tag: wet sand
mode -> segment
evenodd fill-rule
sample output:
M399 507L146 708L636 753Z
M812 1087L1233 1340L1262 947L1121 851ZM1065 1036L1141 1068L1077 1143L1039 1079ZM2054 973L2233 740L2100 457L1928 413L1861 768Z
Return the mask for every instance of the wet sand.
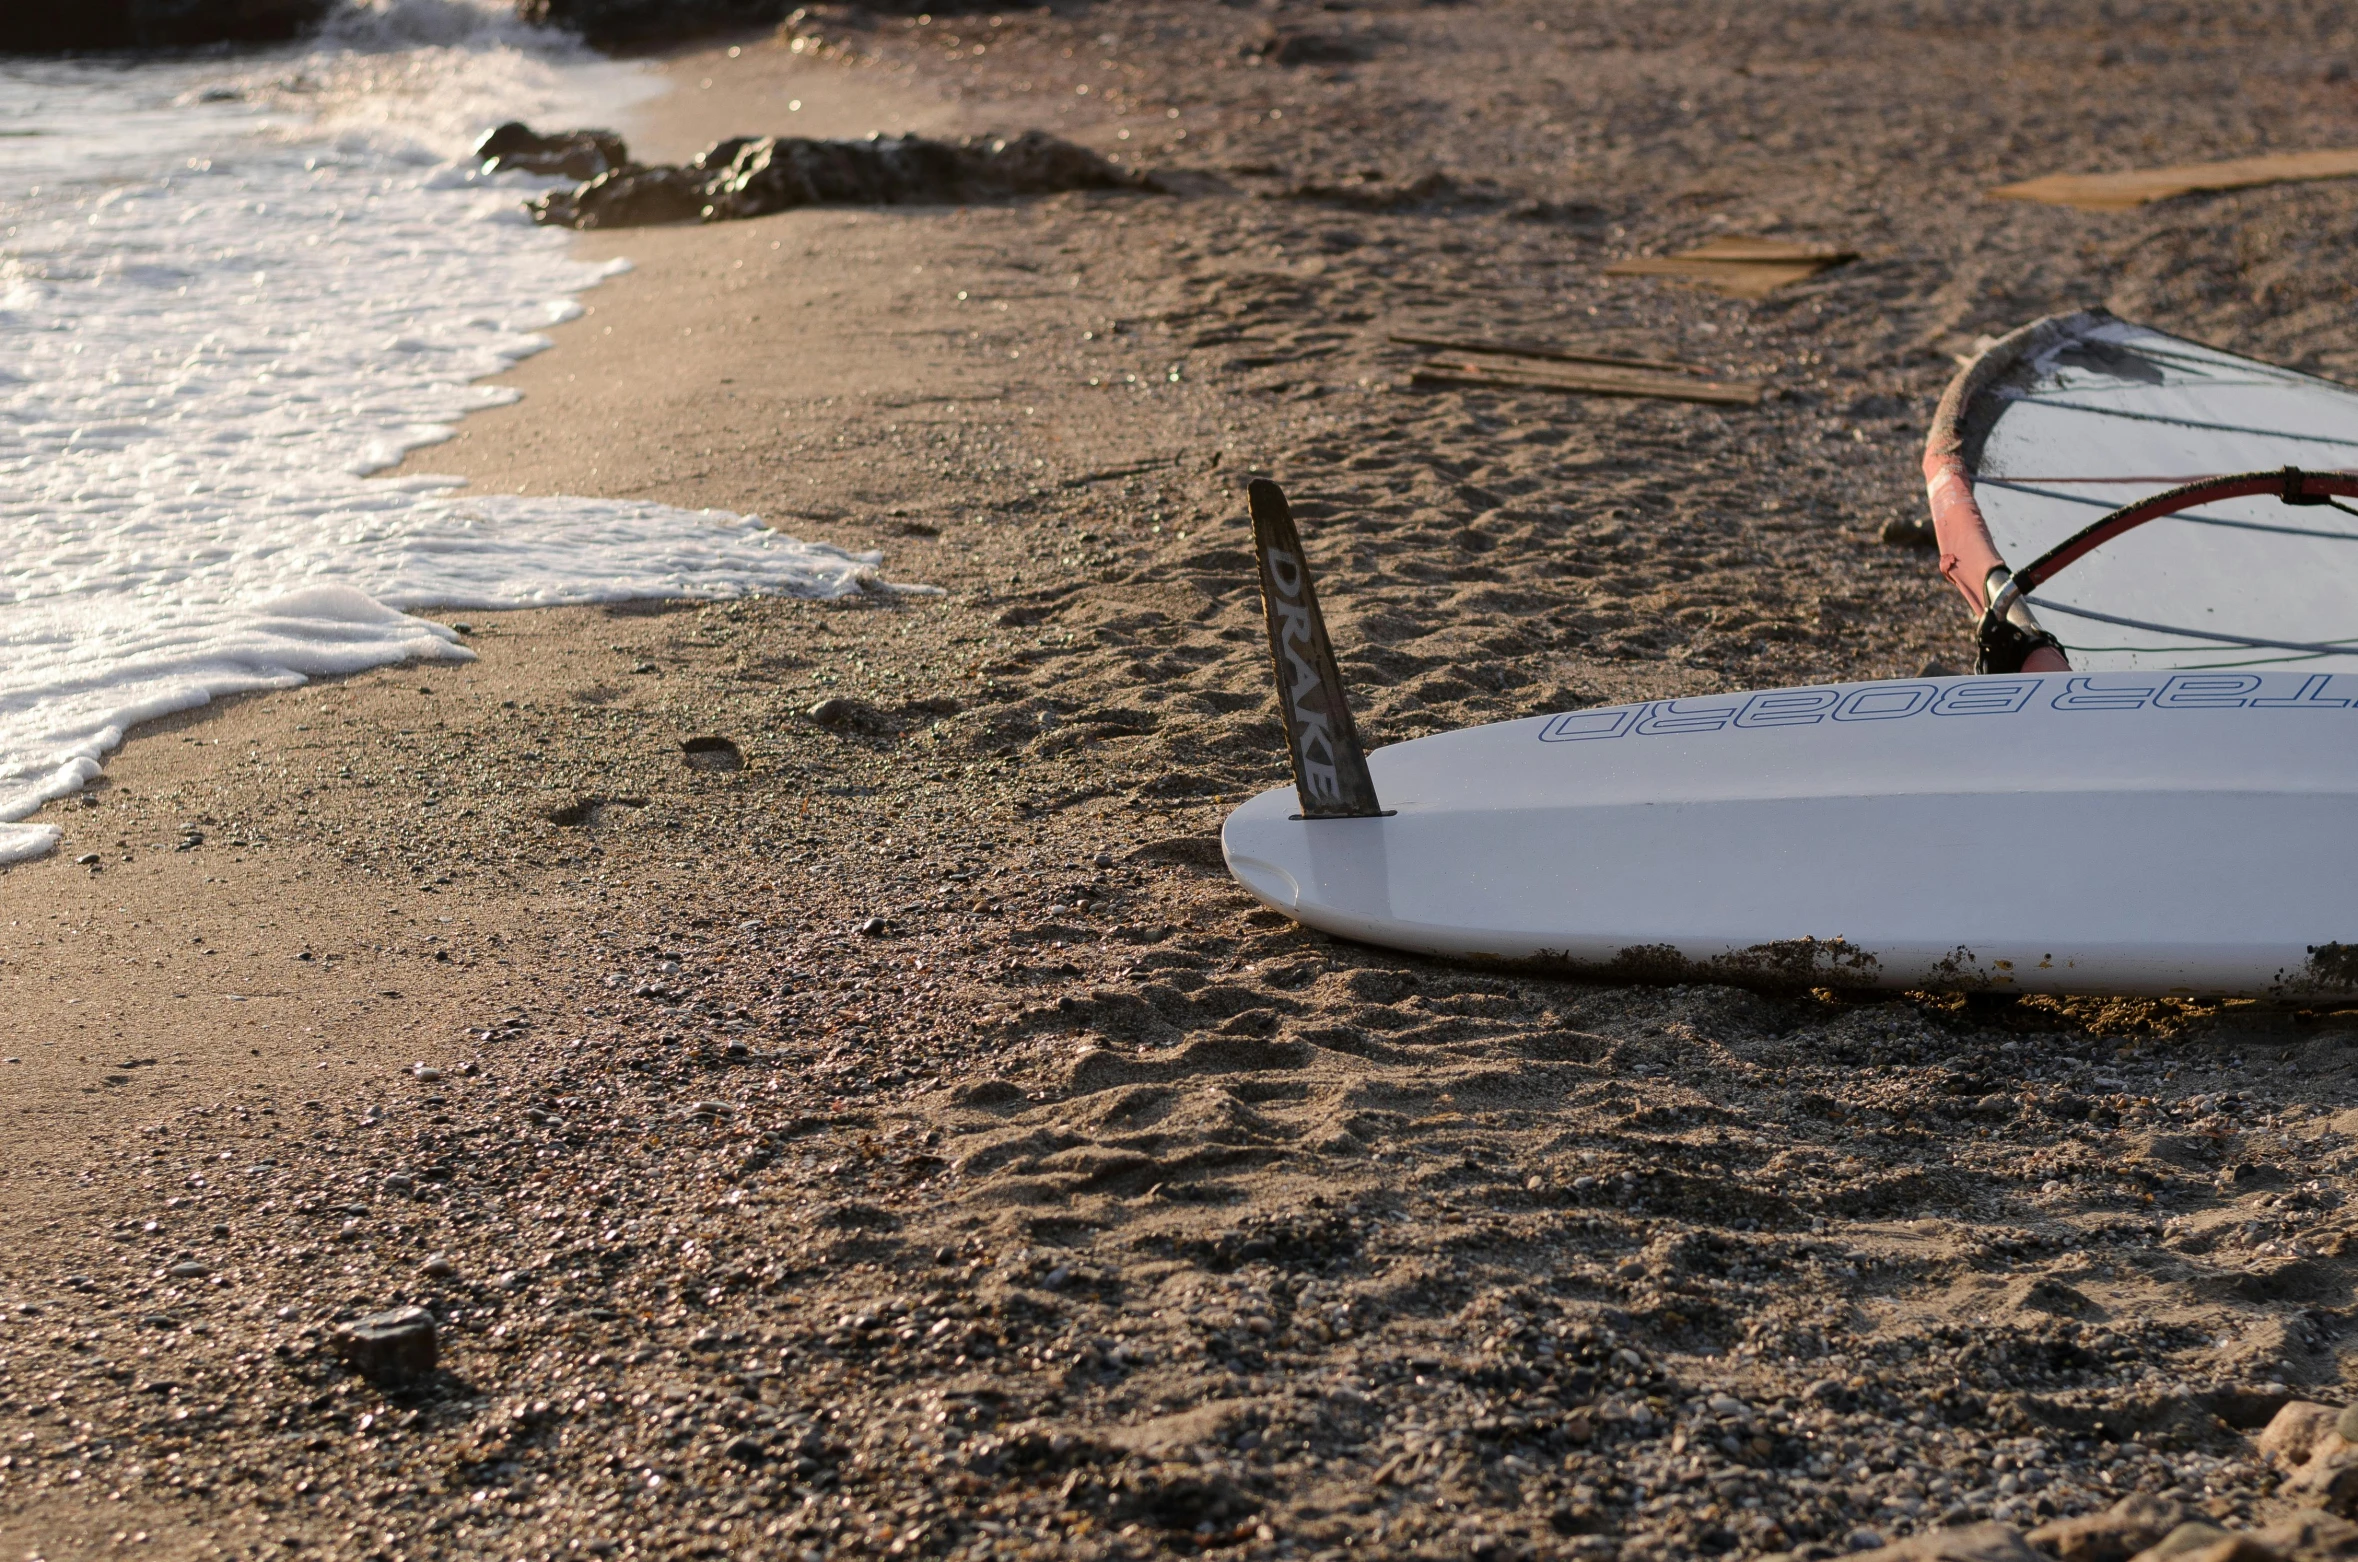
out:
M2284 1502L2247 1434L2290 1396L2342 1401L2353 1015L2162 1003L1891 1000L1508 979L1328 941L1251 905L1216 864L1225 808L1283 776L1240 503L1250 474L1289 485L1375 742L1576 703L1968 665L1968 624L1924 553L1879 538L1923 507L1913 468L1932 399L1973 337L2086 302L2325 373L2358 367L2340 251L2354 187L2290 186L2103 216L1979 200L2004 178L2351 140L2348 23L2328 7L2078 29L2026 13L1921 29L1784 8L1479 6L1338 11L1161 6L873 21L816 7L801 54L766 38L685 53L639 144L672 157L728 131L1045 128L1157 168L1176 193L847 212L584 237L636 264L507 380L525 393L409 463L500 490L637 496L758 513L799 537L884 549L887 576L946 594L466 615L479 659L223 705L135 736L51 860L4 873L0 1103L0 1542L52 1558L148 1550L319 1555L1823 1555L1989 1517L2022 1528L2145 1490L2220 1523L2261 1523ZM1776 387L1757 410L1409 387L1400 321L1681 359ZM1840 244L1865 258L1758 304L1600 274L1609 261L1734 230ZM336 1362L337 1325L406 1302L440 1318L443 1376L386 1390ZM681 743L717 735L742 766L692 768Z

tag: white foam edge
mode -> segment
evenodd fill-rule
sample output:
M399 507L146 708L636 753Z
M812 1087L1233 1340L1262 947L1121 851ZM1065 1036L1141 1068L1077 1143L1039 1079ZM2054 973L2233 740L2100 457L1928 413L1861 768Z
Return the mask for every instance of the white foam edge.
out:
M187 682L162 695L132 705L78 749L59 756L54 769L0 798L0 867L44 857L58 849L64 834L58 825L22 822L51 802L82 791L101 773L104 759L121 747L128 732L142 724L203 706L228 695L289 690L319 677L345 676L386 666L419 661L472 662L477 653L460 643L456 629L388 607L353 587L323 585L304 589L256 606L254 628L289 631L291 652L264 662L226 659L183 672ZM946 596L943 587L890 581L863 574L862 589L910 597ZM341 646L323 643L324 635L337 626L389 630L395 643L380 637L350 639ZM511 610L517 605L506 601L444 603L455 609ZM402 481L430 484L435 480L421 477Z
M292 689L319 677L345 676L379 667L417 661L470 662L477 653L459 643L456 630L388 607L353 587L324 585L302 589L256 606L251 628L288 635L287 653L264 661L227 658L181 670L183 682L163 693L125 707L118 718L75 749L59 755L53 770L0 796L0 866L45 857L59 846L63 833L59 825L22 823L48 803L81 791L101 773L104 759L122 746L127 732L142 724L205 705L227 695ZM327 642L340 629L347 639L340 645ZM353 632L373 629L383 632L365 639Z

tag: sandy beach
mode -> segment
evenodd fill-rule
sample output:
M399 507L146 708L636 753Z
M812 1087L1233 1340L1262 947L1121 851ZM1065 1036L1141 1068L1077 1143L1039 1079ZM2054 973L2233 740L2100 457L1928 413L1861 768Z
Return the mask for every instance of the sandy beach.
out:
M1152 172L1164 188L584 234L581 253L633 262L504 381L523 395L405 463L498 492L638 498L752 514L802 539L882 551L878 588L855 597L457 614L475 662L401 667L222 704L140 729L87 796L50 807L63 849L0 876L0 1551L10 1556L639 1557L1825 1557L1949 1533L1982 1546L2145 1493L2155 1516L2256 1529L2298 1507L2253 1435L2289 1401L2348 1401L2356 1013L2213 1004L1626 988L1479 973L1326 939L1252 904L1219 866L1218 821L1284 773L1241 490L1264 474L1293 494L1364 730L1377 743L1580 703L1970 667L1970 623L1926 551L1882 538L1922 512L1920 440L1958 352L2041 313L2092 305L2320 374L2358 375L2346 180L2198 197L2110 215L1982 199L2011 178L2358 142L2358 34L2335 6L1849 13L1788 4L1220 6L1171 2L915 17L817 5L788 30L680 50L631 137L642 157L683 158L724 134L1050 131ZM1768 382L1756 408L1411 386L1403 329L1571 342ZM1841 247L1860 259L1752 302L1603 269L1729 232ZM338 1327L405 1304L434 1312L439 1368L386 1388L338 1358Z

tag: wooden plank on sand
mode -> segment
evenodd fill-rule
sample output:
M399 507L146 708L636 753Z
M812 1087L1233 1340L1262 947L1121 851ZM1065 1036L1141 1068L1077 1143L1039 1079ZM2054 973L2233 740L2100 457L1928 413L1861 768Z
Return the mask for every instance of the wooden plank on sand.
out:
M1695 283L1731 297L1755 299L1857 258L1857 253L1757 237L1729 235L1669 256L1633 256L1604 268L1608 276L1657 276Z
M1507 357L1484 360L1445 357L1433 359L1412 372L1412 383L1538 390L1611 396L1663 399L1730 405L1757 405L1766 387L1756 382L1702 380L1683 375L1601 365L1521 362Z
M1990 198L2025 200L2095 210L2121 210L2197 192L2234 189L2276 183L2358 176L2358 149L2331 149L2110 173L2051 175L1988 190Z

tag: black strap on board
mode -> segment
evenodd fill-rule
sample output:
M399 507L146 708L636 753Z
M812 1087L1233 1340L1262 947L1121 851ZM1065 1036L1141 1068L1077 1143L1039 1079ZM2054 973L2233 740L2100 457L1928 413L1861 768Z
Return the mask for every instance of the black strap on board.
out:
M1278 484L1257 478L1248 489L1262 594L1281 711L1297 793L1304 819L1377 817L1383 814L1366 762L1290 508Z
M2021 672L2029 656L2037 649L2050 649L2061 655L2067 654L2060 642L2052 633L2036 625L2026 628L2012 618L1985 612L1977 624L1977 658L1975 672L1982 674L2008 674Z

